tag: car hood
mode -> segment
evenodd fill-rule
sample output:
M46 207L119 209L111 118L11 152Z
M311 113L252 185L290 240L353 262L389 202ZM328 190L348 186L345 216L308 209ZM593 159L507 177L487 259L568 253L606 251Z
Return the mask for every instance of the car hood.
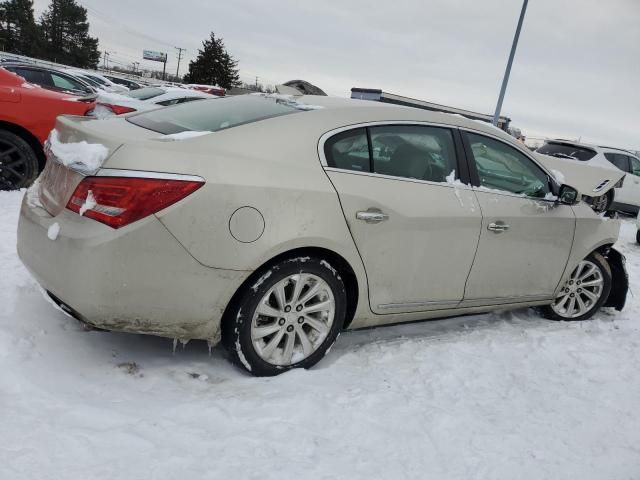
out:
M553 157L538 153L534 153L539 162L551 172L558 183L570 185L578 190L580 194L593 197L602 196L612 189L625 175L624 171L587 164L574 160Z

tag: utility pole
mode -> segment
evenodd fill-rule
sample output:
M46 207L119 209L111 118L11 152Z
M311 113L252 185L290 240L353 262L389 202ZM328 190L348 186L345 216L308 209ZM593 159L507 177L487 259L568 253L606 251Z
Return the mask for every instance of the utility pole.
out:
M510 75L511 70L521 31L527 7L528 3L528 0L524 0L519 20L517 26L509 57L498 100L493 120L493 125L498 126L499 119L505 94Z
M163 67L162 80L164 81L166 77L166 66L168 54L169 53L165 53L164 61L163 63Z
M103 53L103 67L106 71L107 69L107 64L109 53L109 52L105 50Z
M259 78L256 74L255 83L255 90L258 91L258 78Z
M182 52L187 50L185 48L175 47L174 47L177 51L178 49L178 63L176 73L176 77L179 77L179 69L182 56Z

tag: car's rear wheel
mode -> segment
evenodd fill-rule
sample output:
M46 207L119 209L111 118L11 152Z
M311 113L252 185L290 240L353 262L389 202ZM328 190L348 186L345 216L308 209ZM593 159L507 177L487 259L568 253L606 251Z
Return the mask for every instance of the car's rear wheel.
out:
M541 309L546 317L557 320L569 320L575 321L590 319L607 299L611 290L612 280L611 270L605 258L598 253L592 253L578 264L564 285L561 291L552 304Z
M640 243L640 230L638 230L636 236L636 240L639 245Z
M0 130L0 190L13 190L29 186L35 179L39 172L39 165L38 158L32 147L21 137L11 132L4 130Z
M284 259L264 271L257 280L243 289L225 317L223 328L223 343L233 362L255 375L264 376L276 375L292 368L309 368L322 359L336 339L343 326L346 313L346 293L344 284L339 274L326 260L310 257Z

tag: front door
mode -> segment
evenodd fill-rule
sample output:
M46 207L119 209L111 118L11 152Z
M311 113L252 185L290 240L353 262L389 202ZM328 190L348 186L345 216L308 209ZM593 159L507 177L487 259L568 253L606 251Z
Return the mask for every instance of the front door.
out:
M476 185L475 191L483 216L480 239L475 261L467 282L463 306L495 304L551 298L563 274L572 246L575 227L575 217L571 206L557 204L551 198L550 179L543 169L523 152L495 138L466 131L466 145Z
M369 300L372 311L380 314L413 312L456 307L463 298L465 281L470 270L479 238L481 219L480 209L471 188L456 180L457 158L454 132L447 128L413 125L389 125L355 129L337 134L325 142L324 150L328 174L336 189L349 227L364 264L369 288Z

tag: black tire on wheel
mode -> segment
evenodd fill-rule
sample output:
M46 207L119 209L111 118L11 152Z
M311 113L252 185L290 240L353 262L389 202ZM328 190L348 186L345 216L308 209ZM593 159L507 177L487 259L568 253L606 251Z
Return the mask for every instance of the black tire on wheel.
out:
M326 260L314 257L297 257L282 260L271 266L258 272L249 283L240 290L224 315L222 327L222 342L232 362L256 376L271 376L280 374L293 368L310 368L323 358L335 341L343 327L346 315L347 299L345 286L337 270ZM294 356L290 365L280 365L271 363L262 358L254 345L252 338L252 324L258 308L274 287L284 280L300 274L322 279L332 292L334 309L333 320L324 338L317 339L318 346L310 355L299 361L294 361ZM286 293L285 298L293 298L292 293ZM296 330L293 336L296 340L300 340ZM278 319L284 323L286 319Z
M614 193L612 189L604 195L600 197L595 197L592 201L592 207L597 214L609 211L612 205L614 198Z
M14 190L30 186L37 177L39 173L39 164L38 157L36 153L29 143L19 136L11 132L0 129L0 190Z
M593 263L599 270L602 276L603 282L601 294L597 301L582 315L575 317L566 317L559 314L553 309L551 305L541 307L540 310L544 317L552 320L575 321L587 320L593 316L607 300L612 286L612 275L610 267L606 259L599 253L593 252L583 260Z
M640 243L640 230L638 230L636 236L636 241L639 245Z

